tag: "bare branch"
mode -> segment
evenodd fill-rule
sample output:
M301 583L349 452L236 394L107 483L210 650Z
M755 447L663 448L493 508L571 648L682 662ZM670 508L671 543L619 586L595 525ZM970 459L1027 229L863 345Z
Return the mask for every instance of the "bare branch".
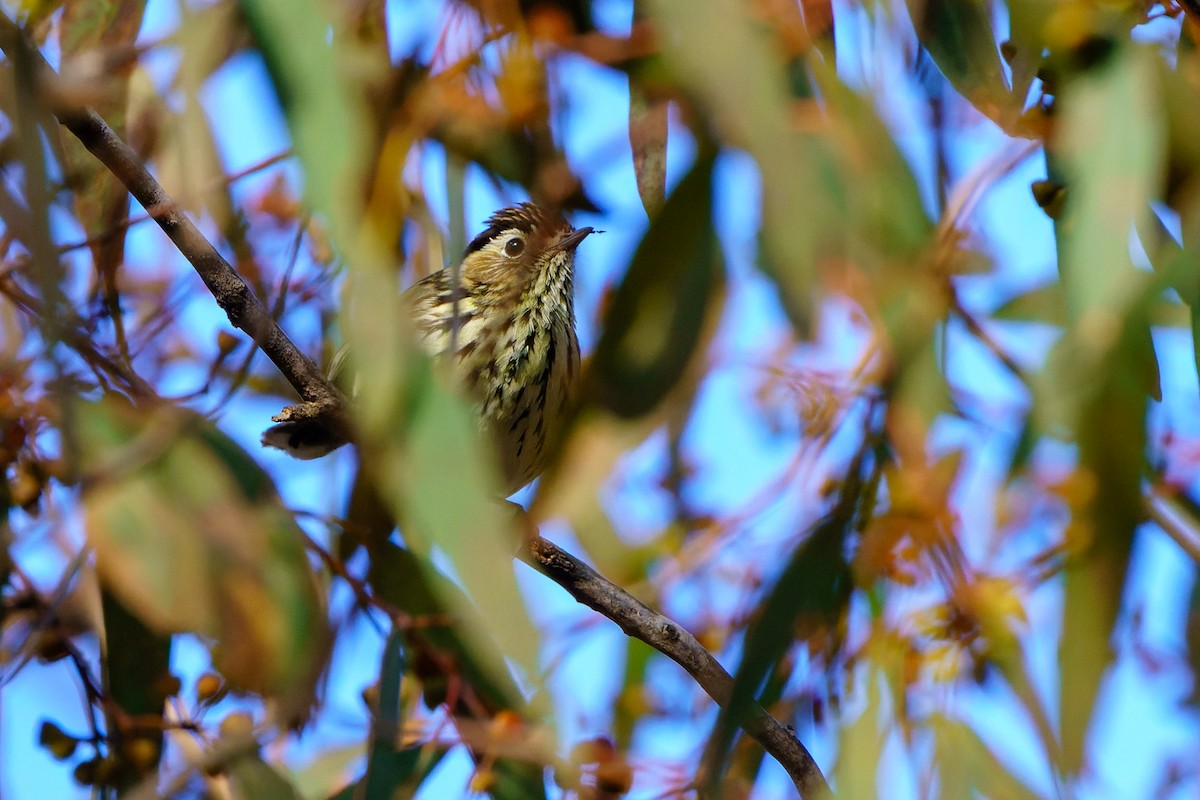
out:
M734 680L703 645L685 629L667 617L656 612L570 554L540 536L532 536L521 554L523 560L562 587L578 601L613 621L627 634L642 641L670 658L686 670L712 699L722 706L727 705L732 695ZM741 723L746 732L785 768L803 798L828 797L831 793L826 780L811 755L790 729L776 720L756 705Z

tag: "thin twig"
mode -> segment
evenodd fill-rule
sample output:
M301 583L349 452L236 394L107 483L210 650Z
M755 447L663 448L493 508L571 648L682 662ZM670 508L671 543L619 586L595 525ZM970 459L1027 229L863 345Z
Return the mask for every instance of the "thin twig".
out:
M128 217L102 232L81 240L59 246L57 251L61 254L88 247L104 242L122 229L126 229L153 219L151 214L147 213ZM206 188L217 188L235 183L245 177L266 169L292 157L292 152L288 150L266 158L239 171L226 175Z
M331 418L343 416L344 400L316 366L295 347L245 281L179 208L133 151L91 107L57 107L51 109L59 121L122 182L133 196L147 211L194 268L233 324L252 338L307 403L331 413ZM50 87L58 75L28 40L22 30L6 15L0 13L0 47L10 59L16 54L24 54L34 65L39 82Z
M1152 486L1148 495L1142 499L1148 516L1155 523L1193 560L1200 564L1200 534L1188 525L1194 525L1195 520L1191 519L1184 508L1169 493L1159 486Z
M116 358L100 350L86 333L86 327L81 319L69 312L62 312L60 316L60 339L81 357L101 384L108 385L103 376L106 374L119 382L125 392L132 397L154 397L154 390L132 370ZM32 319L39 320L45 318L46 310L40 299L28 293L18 284L13 275L16 270L4 270L0 275L0 294L10 300L17 309Z

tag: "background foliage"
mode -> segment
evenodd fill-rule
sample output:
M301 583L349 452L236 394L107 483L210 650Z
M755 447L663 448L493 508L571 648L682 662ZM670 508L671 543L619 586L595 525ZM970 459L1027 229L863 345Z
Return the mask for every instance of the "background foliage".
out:
M0 99L0 550L3 791L14 797L77 793L243 797L536 797L791 796L787 775L736 727L752 698L795 729L842 797L1180 797L1196 793L1194 562L1200 552L1196 352L1200 215L1200 6L1127 0L726 0L76 1L2 3L61 74L46 82L6 36ZM575 220L609 230L580 248L578 309L589 361L585 403L555 468L520 499L534 522L639 599L679 621L735 672L732 704L722 711L671 663L512 560L521 526L489 497L490 462L475 449L468 410L408 346L398 289L452 259L489 211L524 197L576 210ZM304 465L258 449L257 434L294 392L238 331L124 188L50 115L90 104L128 141L306 352L321 362L344 340L359 352L362 481L386 500L386 512L350 488L353 454Z

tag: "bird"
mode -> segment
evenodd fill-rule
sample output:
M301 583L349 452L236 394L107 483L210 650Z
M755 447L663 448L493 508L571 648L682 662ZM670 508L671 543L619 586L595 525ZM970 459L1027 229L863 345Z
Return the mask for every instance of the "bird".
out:
M496 211L486 220L485 227L467 246L457 272L448 266L422 279L403 292L402 305L411 315L418 345L436 359L453 358L454 373L472 400L481 428L495 443L506 496L525 486L543 472L575 398L580 375L580 350L575 328L574 299L574 263L576 248L596 230L590 227L574 228L562 214L527 202ZM324 456L346 442L312 419L278 423L265 431L261 443L305 460ZM336 355L330 373L337 373L345 359Z

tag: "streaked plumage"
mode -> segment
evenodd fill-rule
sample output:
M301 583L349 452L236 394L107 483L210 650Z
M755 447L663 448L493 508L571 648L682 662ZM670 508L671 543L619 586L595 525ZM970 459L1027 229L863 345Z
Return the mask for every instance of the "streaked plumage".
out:
M497 211L467 248L460 269L458 291L453 285L453 271L447 267L425 278L405 292L404 299L413 314L419 342L432 356L445 356L454 346L457 372L477 402L482 426L495 437L508 494L531 481L544 469L554 438L559 433L578 377L580 357L574 324L573 295L574 248L593 231L589 228L573 229L563 217L527 203ZM285 449L300 457L316 457L336 448L311 445L318 438L284 423L267 430L263 443Z

